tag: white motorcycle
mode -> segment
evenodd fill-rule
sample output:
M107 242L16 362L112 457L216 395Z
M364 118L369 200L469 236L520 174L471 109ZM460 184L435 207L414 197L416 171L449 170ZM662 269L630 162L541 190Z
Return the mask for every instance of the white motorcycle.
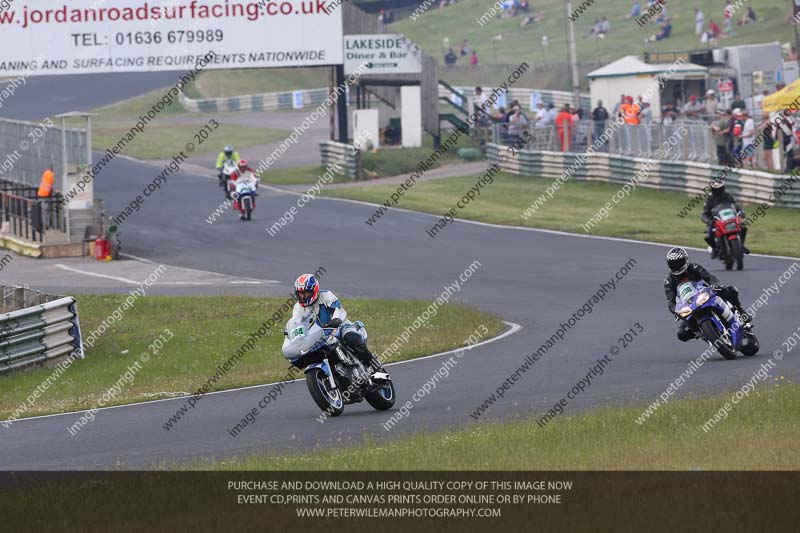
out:
M255 199L258 194L258 189L259 179L251 172L249 172L235 181L231 181L231 189L232 187L231 197L234 201L232 209L240 211L241 219L249 221L256 206L256 201Z
M230 159L224 161L222 169L218 174L218 178L219 186L224 190L227 200L229 197L228 182L232 173L237 169L236 163Z
M284 357L288 359L293 366L304 370L307 386L312 397L320 409L331 417L341 415L345 405L358 403L364 400L377 410L388 410L395 404L395 390L390 375L384 371L375 372L371 377L368 368L338 339L338 328L323 328L317 322L313 313L308 313L296 321L292 318L287 322L282 350ZM354 324L366 342L367 333L363 323L357 320Z

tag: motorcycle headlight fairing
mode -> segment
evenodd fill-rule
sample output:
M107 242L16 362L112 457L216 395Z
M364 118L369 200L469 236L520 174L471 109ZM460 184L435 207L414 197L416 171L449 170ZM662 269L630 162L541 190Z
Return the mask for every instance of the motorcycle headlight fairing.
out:
M702 305L706 303L709 299L709 294L706 292L704 292L697 296L696 304L698 305Z

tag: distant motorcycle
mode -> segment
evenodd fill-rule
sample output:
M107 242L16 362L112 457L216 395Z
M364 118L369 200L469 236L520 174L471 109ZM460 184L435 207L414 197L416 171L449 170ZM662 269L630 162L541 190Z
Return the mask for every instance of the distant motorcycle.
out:
M242 220L251 220L252 214L256 206L256 201L259 179L252 173L248 173L235 181L231 180L230 183L232 189L230 197L234 200L233 205L233 209L240 212Z
M718 257L724 264L726 270L731 270L735 262L738 270L743 270L743 265L744 249L741 236L742 232L742 216L732 204L721 204L713 209L712 213L713 221L713 233L717 248Z
M679 318L687 321L690 328L711 346L716 348L723 357L730 360L735 359L738 351L747 356L755 355L759 349L758 339L752 332L746 329L741 321L723 300L713 290L706 282L694 282L688 281L678 285L675 305L675 311Z
M293 366L304 370L308 389L317 406L331 417L341 415L345 405L357 403L366 400L375 410L388 410L395 404L395 390L390 375L384 371L377 372L370 376L370 372L358 358L337 336L338 328L324 328L318 325L314 313L308 313L298 320L291 319L287 322L282 350L283 354ZM363 322L357 321L355 325L366 341L367 334Z
M237 169L236 163L230 159L226 159L224 163L221 171L219 172L218 177L219 186L224 190L227 200L229 197L228 182L233 171Z

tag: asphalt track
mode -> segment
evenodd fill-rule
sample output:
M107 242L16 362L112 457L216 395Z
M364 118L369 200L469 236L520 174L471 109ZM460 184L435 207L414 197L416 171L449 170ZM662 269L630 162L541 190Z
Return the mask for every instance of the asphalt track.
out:
M40 76L30 77L17 87L17 94L6 99L0 111L0 117L33 121L71 111L88 111L143 94L156 89L174 84L181 72L144 72L138 73L94 74L58 76ZM11 77L0 82L0 90L11 82Z
M271 385L208 395L169 432L161 426L183 404L183 400L167 400L103 410L73 438L67 431L81 413L26 419L0 429L1 469L87 469L144 468L201 458L220 458L260 450L290 451L358 443L367 433L381 439L472 422L470 414L543 342L632 257L638 263L610 294L581 320L488 411L484 419L522 415L545 410L567 393L636 321L646 329L583 394L569 404L568 411L615 402L647 402L663 391L704 349L702 342L680 343L674 337L674 325L666 311L662 290L665 246L457 222L433 239L424 233L434 220L431 215L395 210L371 227L364 223L375 207L350 201L318 198L302 209L293 223L270 238L264 229L298 199L295 194L264 190L252 223L241 222L231 212L211 226L204 220L222 199L216 183L207 177L181 173L154 195L121 227L126 252L154 261L237 276L281 281L288 292L293 276L321 265L328 269L323 283L345 299L352 297L433 299L476 260L482 265L454 298L460 303L476 306L523 326L519 332L468 352L429 396L414 404L410 414L389 433L380 425L393 414L374 412L366 403L347 407L343 416L322 423L303 382L292 383L235 439L227 432L270 391ZM679 395L715 390L744 383L798 326L798 279L783 286L756 318L756 330L762 342L761 356L727 362L718 357L707 363L680 390ZM123 208L160 171L156 167L119 158L97 180L96 191L113 214ZM728 273L712 267L724 282L737 284L748 304L787 269L793 260L765 257L748 257L745 271ZM443 358L431 358L392 367L400 406L441 368ZM798 377L800 368L796 357L786 356L775 370L775 375ZM50 290L75 290L74 283L59 288L57 279L46 282Z
M681 344L675 340L673 323L665 312L661 286L664 246L501 228L458 222L432 240L425 233L435 219L428 215L395 210L372 228L363 223L375 208L354 202L319 199L302 209L296 221L271 238L264 230L297 200L293 194L264 191L253 224L242 223L230 213L211 226L204 220L221 202L219 190L209 178L183 173L174 177L122 226L125 251L149 260L240 277L280 280L287 288L296 274L324 265L328 271L323 282L343 297L434 298L476 259L483 265L455 297L458 302L482 308L523 326L519 332L469 352L429 396L415 404L410 414L388 434L381 425L392 413L376 413L364 404L348 407L344 416L322 423L303 383L294 383L235 439L226 432L272 388L268 386L208 395L172 431L161 426L184 402L177 399L102 410L95 421L72 438L66 430L81 413L17 421L10 429L0 428L4 452L0 457L0 469L51 469L138 468L204 457L223 457L260 449L290 450L357 442L368 432L379 438L470 422L473 410L607 280L631 257L638 264L592 314L585 317L492 408L484 418L507 417L545 410L566 393L634 322L640 322L646 330L568 409L572 410L610 402L646 401L661 393L705 347L699 342ZM53 79L32 78L3 115L25 119L103 105L172 83L173 73L59 77L59 97L53 96ZM680 394L717 389L743 383L798 325L796 282L789 282L756 317L757 330L762 342L762 356L727 363L717 358L703 367L681 390ZM160 172L159 168L119 158L97 179L96 190L113 214L122 209ZM725 281L737 284L748 303L793 262L785 259L750 257L745 272L717 272ZM430 358L393 367L401 405L441 367L442 358ZM76 290L76 278L65 276L39 279L38 287L54 291ZM230 288L220 287L162 288L160 293L223 293ZM787 356L775 372L788 377L800 374L797 362ZM80 290L110 290L91 280L80 285ZM253 293L276 293L278 286L253 289Z

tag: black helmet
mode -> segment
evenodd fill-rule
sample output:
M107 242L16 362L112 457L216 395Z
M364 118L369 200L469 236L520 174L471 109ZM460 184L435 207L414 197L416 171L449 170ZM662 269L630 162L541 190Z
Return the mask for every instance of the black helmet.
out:
M710 184L712 195L717 196L721 196L725 191L725 184L723 180L719 179L714 179Z
M688 265L688 252L683 248L679 247L675 247L670 249L667 255L667 263L671 273L674 275L680 275L686 272Z

